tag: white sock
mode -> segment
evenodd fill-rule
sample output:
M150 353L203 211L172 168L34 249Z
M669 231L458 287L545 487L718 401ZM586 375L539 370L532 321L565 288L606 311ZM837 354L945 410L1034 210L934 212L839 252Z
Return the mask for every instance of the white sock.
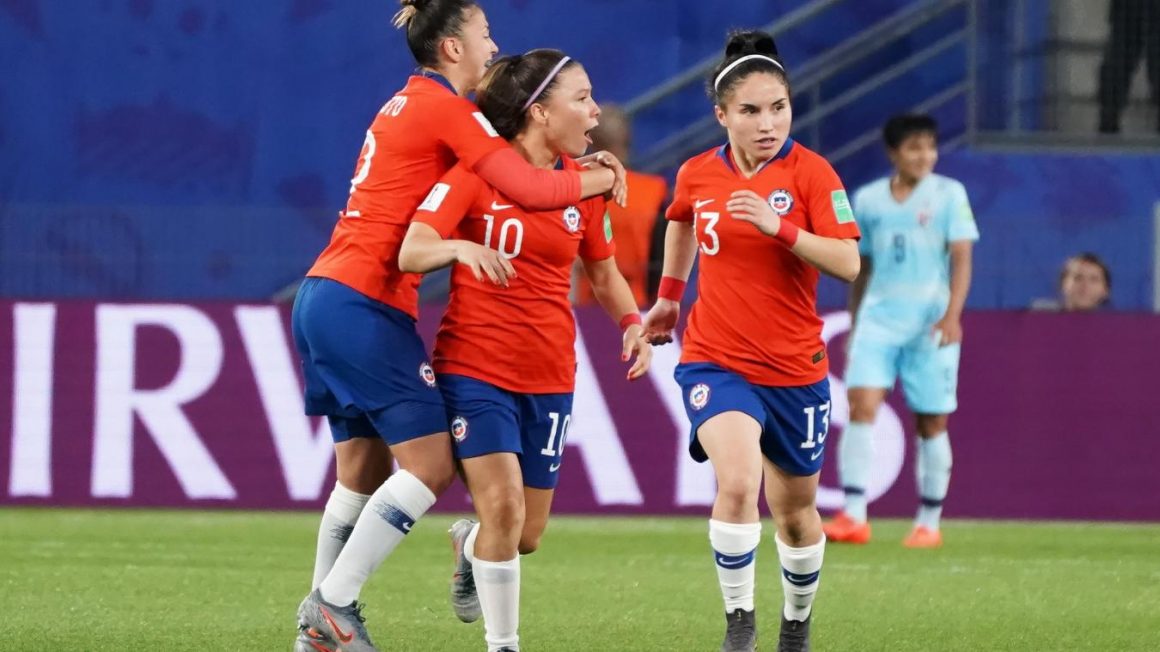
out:
M760 541L761 523L735 524L709 519L709 536L714 555L720 585L727 614L739 608L751 612L754 608L756 552Z
M873 448L873 423L850 422L843 431L838 446L838 458L840 479L845 496L844 512L851 518L859 523L867 521L867 506L866 491L872 466Z
M489 652L494 652L506 647L518 651L519 602L520 598L520 559L518 555L512 560L495 562L477 559L473 560L473 573L485 626L485 638Z
M359 515L371 496L354 492L337 483L331 494L325 507L318 534L312 588L316 589L330 571L351 533Z
M785 598L784 615L789 620L804 621L810 615L814 598L818 589L826 539L824 535L820 541L812 545L798 548L790 547L775 535L782 572L782 581Z
M948 434L944 432L929 438L920 438L918 446L918 457L916 467L920 504L915 524L933 530L939 530L942 506L948 490L952 463L952 453Z
M344 607L357 600L362 587L373 572L404 538L415 522L434 504L436 497L421 481L405 470L400 470L390 477L372 496L359 518L346 545L338 557L332 570L318 587L325 602Z
M479 522L476 522L473 526L465 540L464 547L464 555L468 562L475 562L474 549L480 526Z

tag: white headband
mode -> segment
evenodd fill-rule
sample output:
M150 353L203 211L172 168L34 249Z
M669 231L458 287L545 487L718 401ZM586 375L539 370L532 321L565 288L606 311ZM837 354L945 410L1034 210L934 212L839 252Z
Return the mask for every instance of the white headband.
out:
M716 78L714 82L714 91L717 91L722 79L737 66L747 61L758 59L762 59L771 63L784 72L784 67L774 59L765 55L757 54L750 54L739 58L727 66Z
M569 56L564 56L551 71L528 99L523 107L522 112L526 112L528 109L542 93L566 63L571 60Z

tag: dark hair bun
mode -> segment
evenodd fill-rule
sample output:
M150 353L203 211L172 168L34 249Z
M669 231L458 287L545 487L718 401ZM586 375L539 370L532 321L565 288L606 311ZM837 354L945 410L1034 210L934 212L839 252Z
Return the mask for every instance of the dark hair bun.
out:
M752 54L759 54L774 57L778 57L778 51L773 37L765 32L753 30L730 32L725 49L725 58L730 58Z

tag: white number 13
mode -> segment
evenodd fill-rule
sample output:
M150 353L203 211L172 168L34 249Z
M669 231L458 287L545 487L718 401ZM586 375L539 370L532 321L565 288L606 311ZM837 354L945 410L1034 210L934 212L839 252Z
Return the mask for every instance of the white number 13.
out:
M814 448L819 444L824 444L826 438L828 434L829 422L829 411L831 406L828 402L816 408L812 407L803 408L803 412L807 415L807 440L799 446L804 449L810 449ZM815 431L815 412L822 412L822 427L820 432ZM815 433L817 438L815 442Z
M711 240L711 245L703 242L700 245L701 250L707 255L716 255L720 249L720 243L718 235L714 229L716 224L720 218L720 213L716 212L702 212L693 214L695 219L705 220L704 227L704 233L706 237Z

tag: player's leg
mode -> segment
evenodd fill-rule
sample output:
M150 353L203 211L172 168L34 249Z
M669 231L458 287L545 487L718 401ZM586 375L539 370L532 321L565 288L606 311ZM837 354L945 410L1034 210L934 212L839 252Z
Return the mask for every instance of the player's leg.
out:
M483 616L488 650L518 649L520 574L518 544L523 530L525 514L523 482L518 455L521 449L519 410L516 395L476 379L454 375L441 377L441 389L448 407L456 455L462 466L464 478L475 506L478 522L451 534L463 537L461 561L457 555L456 573L452 583L452 605L458 617L468 623ZM469 571L460 567L460 561L469 565Z
M463 459L463 466L466 479L479 520L478 528L470 543L468 553L485 627L485 637L489 651L518 648L520 581L520 563L518 547L524 525L524 489L517 455L510 452L499 452Z
M522 453L520 457L521 473L524 485L525 522L519 545L519 554L530 554L539 548L540 541L546 528L563 459L571 417L573 398L572 393L555 394L524 394L519 396Z
M763 429L761 448L764 459L765 493L777 527L776 540L781 567L784 601L778 649L783 652L809 650L810 620L814 599L818 589L826 541L816 506L816 495L829 427L831 405L828 379L808 386L760 388L759 395L769 415Z
M894 381L899 348L879 343L864 337L855 337L851 344L846 377L850 416L838 442L838 460L840 480L844 494L844 507L837 517L824 526L826 535L834 542L865 543L869 541L871 532L868 522L866 491L868 487L873 459L873 429L878 411Z
M903 387L909 408L915 413L918 437L916 461L916 477L920 503L913 530L903 542L909 547L938 547L942 542L940 523L942 508L949 486L952 464L951 441L948 432L948 416L957 409L957 377L961 346L956 344L939 348L932 343L919 343L904 352L901 374Z
M761 424L766 418L765 412L751 385L739 376L714 365L704 363L678 364L675 376L682 388L687 415L691 422L690 455L699 462L709 460L713 466L718 487L709 525L709 537L725 608L727 624L722 651L753 650L756 644L756 618L754 602L756 559L761 530L758 508L762 472L760 446Z
M342 417L329 417L330 427L337 440L334 447L337 473L337 481L325 506L318 534L312 589L317 588L329 572L348 539L359 516L372 494L390 476L393 459L386 444L364 417L349 419Z

